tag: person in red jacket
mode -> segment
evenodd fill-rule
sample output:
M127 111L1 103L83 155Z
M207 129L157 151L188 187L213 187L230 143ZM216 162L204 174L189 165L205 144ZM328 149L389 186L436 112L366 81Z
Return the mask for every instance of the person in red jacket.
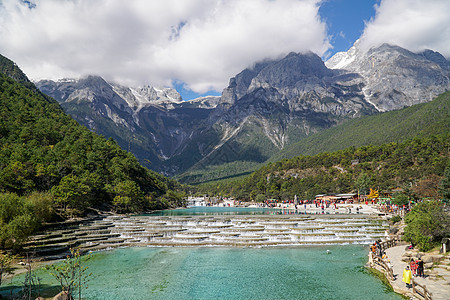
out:
M413 260L415 259L411 259L410 264L410 269L412 273L412 276L415 277L416 275L418 265L417 265L416 261Z

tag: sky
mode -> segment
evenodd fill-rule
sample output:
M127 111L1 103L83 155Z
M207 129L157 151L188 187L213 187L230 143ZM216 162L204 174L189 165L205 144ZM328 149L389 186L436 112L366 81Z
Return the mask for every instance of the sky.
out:
M450 0L445 0L126 0L0 0L0 53L16 62L31 80L47 79L76 78L90 74L99 75L107 80L130 86L150 85L175 87L186 101L202 95L219 95L228 84L230 78L246 68L261 60L279 58L291 52L314 52L325 60L337 52L348 50L357 39L361 39L361 46L365 49L387 43L395 44L413 51L432 49L450 59Z

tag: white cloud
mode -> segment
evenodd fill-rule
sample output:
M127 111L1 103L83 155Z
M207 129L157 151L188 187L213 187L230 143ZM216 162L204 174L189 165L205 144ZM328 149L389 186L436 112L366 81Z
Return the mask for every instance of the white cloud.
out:
M48 0L36 1L36 6L32 9L25 3L14 0L2 0L0 4L0 53L12 59L33 79L71 77L89 74L97 74L106 78L129 84L170 85L173 79L183 81L196 92L203 92L212 89L220 91L227 86L229 78L256 61L269 57L275 57L292 51L299 52L310 50L321 55L330 48L326 32L326 24L321 21L318 11L320 0L136 0L131 1L115 0Z
M421 51L425 49L431 49L439 52L448 58L450 57L450 0L382 0L380 4L376 7L376 16L368 22L361 39L361 47L366 49L384 43L388 43L400 46L413 51Z

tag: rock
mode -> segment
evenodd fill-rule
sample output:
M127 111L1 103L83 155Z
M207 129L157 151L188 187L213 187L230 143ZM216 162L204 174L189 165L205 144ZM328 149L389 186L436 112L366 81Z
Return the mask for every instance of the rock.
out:
M424 263L424 268L427 269L431 269L433 267L433 263L431 262L429 263Z
M443 255L432 255L432 262L440 262L444 257Z
M67 291L63 291L61 292L51 299L54 300L73 300L73 297L69 295Z
M404 257L400 260L404 262L409 262L410 260L410 258L408 257Z
M421 257L423 258L422 259L425 264L428 263L432 263L433 261L433 256L429 255L425 255Z
M412 257L415 253L415 251L413 250L407 250L409 251L405 251L402 256L405 257Z

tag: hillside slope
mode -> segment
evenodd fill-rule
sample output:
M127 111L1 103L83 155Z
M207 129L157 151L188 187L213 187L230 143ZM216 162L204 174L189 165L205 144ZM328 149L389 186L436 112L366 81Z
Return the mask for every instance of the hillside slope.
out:
M0 192L11 192L20 195L25 195L34 191L51 192L62 205L77 208L96 205L111 205L117 196L130 196L131 191L120 191L125 186L137 191L139 201L128 208L138 210L151 208L150 198L158 198L165 194L169 187L174 187L176 183L142 167L132 154L121 149L113 139L108 140L90 131L65 114L56 101L43 95L26 77L13 62L4 57L0 57ZM72 195L80 192L78 198ZM82 188L83 192L70 190L76 190ZM18 82L12 78L19 78Z
M240 179L202 185L198 189L203 192L212 191L217 195L234 197L245 200L267 199L292 200L296 195L301 199L314 199L316 194L341 193L357 193L366 194L370 187L385 192L401 187L409 197L419 199L426 197L439 198L439 185L444 175L450 168L449 152L450 142L450 132L445 134L433 135L428 137L411 139L400 143L392 143L375 146L370 145L357 148L351 147L339 151L322 153L312 156L300 156L271 163L259 169L250 175Z
M425 137L432 134L446 133L450 132L450 92L446 92L430 102L416 105L402 109L350 120L339 126L320 132L302 140L299 142L290 146L271 157L269 161L274 162L284 158L290 158L299 155L312 155L324 152L329 152L347 148L351 146L357 147L370 144L375 145L379 145L392 142L399 142L416 137Z
M430 135L450 132L450 92L446 92L430 102L415 105L402 109L348 120L342 124L319 132L303 139L299 142L288 146L271 157L266 162L274 162L300 155L312 155L340 150L350 147L358 147L366 145L379 145L394 142L399 142L416 137L425 137ZM180 181L191 184L197 184L233 178L249 174L261 167L266 163L249 163L242 161L237 161L232 163L216 166L208 166L201 170L191 170L176 177Z

